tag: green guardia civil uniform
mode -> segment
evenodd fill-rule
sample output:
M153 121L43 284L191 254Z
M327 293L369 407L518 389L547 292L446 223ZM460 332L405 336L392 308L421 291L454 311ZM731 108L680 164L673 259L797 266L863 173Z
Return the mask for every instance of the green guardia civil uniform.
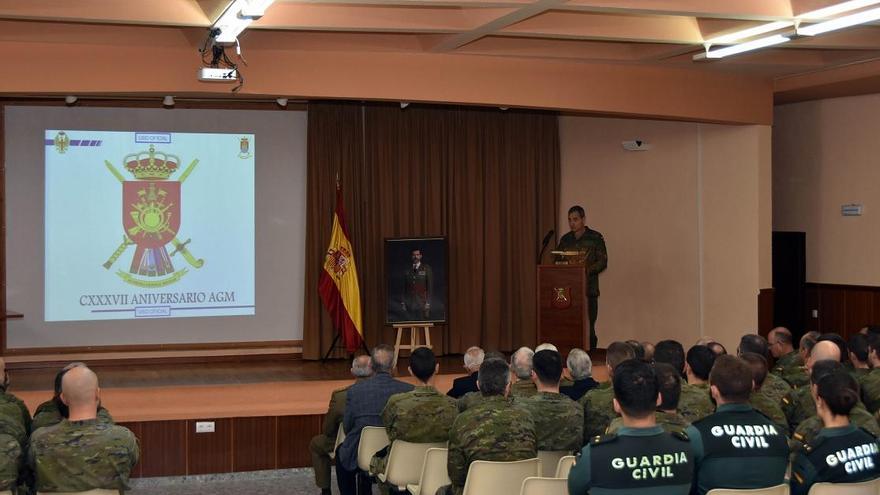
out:
M530 397L535 395L538 393L535 383L529 380L519 380L512 384L510 388L510 397Z
M761 413L768 418L775 424L777 428L787 436L790 434L787 419L781 407L781 403L772 400L769 396L755 392L751 393L749 403L756 411Z
M530 413L523 408L512 403L502 396L487 396L479 403L457 416L449 433L449 441L447 471L452 484L443 489L443 493L462 494L470 463L476 460L501 461L515 461L535 458L537 454L537 443L534 422Z
M701 419L713 413L715 409L715 405L712 401L708 383L690 384L682 382L681 387L681 393L679 403L677 410L688 422L692 423Z
M537 449L541 451L579 451L583 444L584 411L582 406L568 397L559 393L540 392L530 397L519 397L514 399L514 403L521 406L529 411L535 424L537 439Z
M391 395L382 412L382 418L390 444L384 455L378 453L371 459L370 468L371 473L384 473L386 468L387 454L396 439L414 443L432 443L447 442L450 428L458 413L455 399L439 393L433 386L417 386L412 391Z
M814 415L801 423L792 436L790 443L793 452L801 449L805 444L809 444L820 432L824 427L824 423L818 415ZM865 408L863 404L859 403L850 411L849 417L850 423L856 427L860 428L869 432L876 437L880 437L880 425L876 419Z
M322 432L311 439L309 446L315 477L315 482L319 489L331 489L331 470L333 462L330 457L334 450L336 438L344 416L346 400L346 394L350 386L332 391L327 413L324 417L322 425Z
M18 480L24 463L23 448L16 438L8 434L0 433L0 491L10 491L15 494L17 487L21 485Z
M778 358L773 368L771 368L770 373L783 379L794 389L806 386L808 387L810 383L809 375L807 374L803 359L799 352L792 351Z
M36 490L42 492L76 492L96 489L127 490L131 469L139 459L139 448L135 437L130 430L121 426L103 423L94 419L79 421L64 420L56 425L39 429L32 434L27 453L27 462L35 474Z
M655 420L657 425L670 432L686 432L691 423L677 412L655 411ZM622 418L618 417L613 419L606 431L606 434L614 434L624 427Z
M583 408L584 412L584 443L589 442L591 438L603 435L606 430L617 415L613 408L614 391L609 382L605 382L598 387L587 392L579 401Z
M880 475L880 448L875 435L851 425L843 427L831 428L823 428L819 434L796 455L792 466L791 487L791 495L807 495L812 485L819 482L840 483L855 483L875 479Z
M32 423L32 430L36 430L43 427L50 426L60 423L64 418L58 404L55 399L51 399L39 405L35 411ZM99 406L97 413L97 418L100 422L104 422L112 424L114 423L112 416L106 408Z
M862 400L868 410L872 413L874 413L880 410L880 368L874 368L860 380Z
M598 299L600 295L598 275L607 268L608 258L606 246L602 234L589 228L585 228L584 234L577 238L573 232L566 233L560 240L556 250L569 251L580 251L586 254L585 261L588 283L587 301L589 309L590 348L596 348L597 344L595 325L598 313Z

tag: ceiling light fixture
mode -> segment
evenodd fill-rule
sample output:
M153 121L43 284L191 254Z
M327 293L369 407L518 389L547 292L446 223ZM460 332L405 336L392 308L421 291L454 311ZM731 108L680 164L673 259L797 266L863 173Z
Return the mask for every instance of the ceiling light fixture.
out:
M400 108L403 109L407 108L410 104L409 102L400 102Z
M221 15L214 23L211 29L219 29L220 31L215 40L216 43L225 44L234 44L241 33L255 20L259 19L264 15L266 10L275 0L233 0Z
M828 32L846 28L875 21L880 20L880 8L874 8L845 16L803 27L799 26L797 29L797 34L803 36L812 36Z
M288 98L277 98L276 101L277 104L282 107L286 107L288 103Z
M73 95L69 95L65 97L65 104L68 105L73 105L77 102L78 98L77 96Z
M175 101L173 96L168 95L164 97L162 102L163 106L170 108L174 106L175 105Z
M713 59L718 59L745 52L776 45L790 41L791 38L780 34L770 36L714 50L710 50L708 45L704 54L699 54L694 57L695 60L700 58Z
M713 45L725 45L734 43L743 40L789 27L794 25L794 21L777 21L763 24L750 28L730 33L706 40L706 43Z
M798 20L824 20L846 12L875 5L880 4L880 0L851 0L812 11L796 16Z

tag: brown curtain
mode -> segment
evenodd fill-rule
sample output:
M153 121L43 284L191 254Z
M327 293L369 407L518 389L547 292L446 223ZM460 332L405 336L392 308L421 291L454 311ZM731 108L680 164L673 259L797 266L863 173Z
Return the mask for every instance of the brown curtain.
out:
M535 345L536 335L535 259L544 234L556 224L559 184L558 122L555 113L412 105L403 110L396 104L313 103L309 105L308 148L307 270L303 357L314 360L326 352L335 334L317 295L317 280L329 238L336 173L342 178L348 221L360 277L364 328L367 344L393 343L393 328L385 326L383 238L440 235L449 238L449 324L431 331L436 353L460 353L473 344L496 350L511 350L522 345Z

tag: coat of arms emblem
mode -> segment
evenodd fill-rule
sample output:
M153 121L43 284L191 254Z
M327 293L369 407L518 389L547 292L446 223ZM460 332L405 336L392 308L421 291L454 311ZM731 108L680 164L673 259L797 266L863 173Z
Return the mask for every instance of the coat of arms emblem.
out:
M241 137L240 140L240 149L239 158L243 159L250 158L252 155L249 148L249 137Z
M186 268L176 270L171 259L179 253L190 266L201 269L205 260L195 258L187 249L190 239L182 242L177 237L181 222L181 186L199 162L196 158L176 181L168 180L179 168L179 160L177 156L156 151L154 146L150 146L149 150L127 155L123 160L125 169L132 173L136 180L125 180L121 173L107 160L104 164L123 185L122 221L124 230L122 243L103 265L108 271L131 244L136 246L129 271L118 270L117 275L129 284L141 287L162 287L176 282L188 272ZM173 249L169 254L167 247L170 244Z
M60 154L65 154L70 144L70 139L68 135L63 131L59 131L54 138L54 144L56 151Z
M552 305L553 307L559 309L568 309L571 305L571 291L570 287L564 287L562 288L556 287L553 288Z

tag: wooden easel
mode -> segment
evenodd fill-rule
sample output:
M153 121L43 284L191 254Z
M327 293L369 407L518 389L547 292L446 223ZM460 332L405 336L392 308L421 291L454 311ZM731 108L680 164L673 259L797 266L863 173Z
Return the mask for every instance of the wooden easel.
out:
M411 351L420 347L425 347L432 349L430 333L430 328L435 325L432 323L402 323L392 325L396 330L396 340L394 350L394 362L396 366L400 350L409 350ZM409 344L401 344L403 333L409 329ZM424 344L420 343L420 338L419 331L424 330Z

